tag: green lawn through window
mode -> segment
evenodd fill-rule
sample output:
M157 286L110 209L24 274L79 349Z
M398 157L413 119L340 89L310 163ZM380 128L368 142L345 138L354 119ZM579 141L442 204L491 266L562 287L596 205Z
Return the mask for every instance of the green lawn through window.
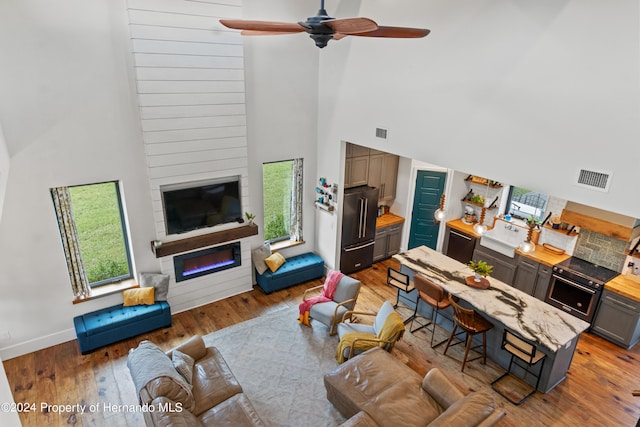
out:
M85 271L90 285L98 282L107 281L130 274L124 232L122 224L116 183L112 182L71 187L70 188L74 220L76 225Z

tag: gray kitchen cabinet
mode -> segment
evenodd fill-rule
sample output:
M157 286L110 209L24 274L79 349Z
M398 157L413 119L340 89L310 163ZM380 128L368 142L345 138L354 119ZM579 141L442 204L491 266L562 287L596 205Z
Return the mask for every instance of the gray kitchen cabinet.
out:
M345 161L345 178L344 187L347 188L359 186L363 185L367 185L369 173L369 155L365 156L361 156L348 158Z
M512 286L529 295L533 295L536 283L539 263L518 255L517 260L517 266Z
M591 332L595 333L612 342L628 349L634 346L640 338L640 303L608 290L604 288L601 298L592 326Z
M482 260L493 266L493 271L490 276L509 285L512 285L516 269L516 259L504 255L493 250L480 245L477 245L472 257L474 261Z
M538 299L544 301L551 281L552 273L552 267L547 266L543 264L539 264L538 271L536 281L536 285L534 291L533 296Z
M512 286L526 293L535 297L540 300L544 301L551 280L552 268L532 260L524 256L518 255L516 272Z
M447 227L443 246L444 250L444 254L462 263L467 264L472 260L477 241L477 238L457 230Z
M376 262L390 257L400 252L400 248L402 229L402 224L395 224L376 229L376 234L374 246L374 252L373 261Z
M391 201L395 199L399 157L395 155L386 153L374 154L369 156L368 185L374 187L379 188L379 202Z

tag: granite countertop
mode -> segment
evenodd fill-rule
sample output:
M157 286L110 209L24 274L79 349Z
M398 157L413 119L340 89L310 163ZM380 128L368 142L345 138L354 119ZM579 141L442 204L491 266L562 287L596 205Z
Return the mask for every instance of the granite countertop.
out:
M404 218L390 213L387 213L382 215L376 219L376 228L381 228L402 223L406 220Z
M611 291L638 302L640 302L640 277L630 274L621 274L605 284L604 288Z
M478 311L499 322L509 329L555 353L591 326L588 323L493 278L488 277L491 287L485 290L473 288L465 284L465 277L472 275L472 271L465 265L425 246L421 246L393 256L405 266L441 285L450 293L468 302Z

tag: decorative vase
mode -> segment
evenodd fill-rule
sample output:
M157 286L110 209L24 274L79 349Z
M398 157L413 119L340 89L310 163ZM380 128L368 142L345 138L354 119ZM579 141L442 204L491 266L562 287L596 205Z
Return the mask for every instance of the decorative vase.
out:
M476 282L480 282L482 277L479 273L475 272L477 273L474 273L475 277L474 281Z

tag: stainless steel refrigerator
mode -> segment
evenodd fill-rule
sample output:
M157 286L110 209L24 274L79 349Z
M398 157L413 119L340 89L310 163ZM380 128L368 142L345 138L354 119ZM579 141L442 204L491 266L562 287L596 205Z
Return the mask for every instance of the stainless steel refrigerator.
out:
M353 187L344 190L343 208L340 270L346 274L371 266L373 262L374 247L376 226L378 194L379 189L367 186Z

